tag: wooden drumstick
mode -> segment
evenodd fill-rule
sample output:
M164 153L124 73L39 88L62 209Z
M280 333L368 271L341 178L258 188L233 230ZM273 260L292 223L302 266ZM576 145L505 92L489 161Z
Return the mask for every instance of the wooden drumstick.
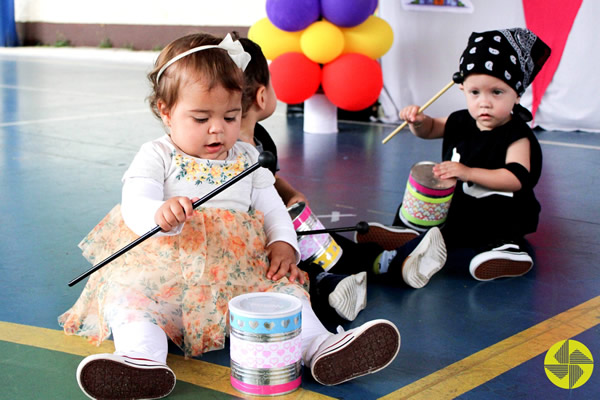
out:
M453 80L450 82L421 107L419 108L418 113L421 113L435 101L444 93L456 82ZM399 126L382 141L382 145L386 143L394 136L404 128L409 122L405 121Z

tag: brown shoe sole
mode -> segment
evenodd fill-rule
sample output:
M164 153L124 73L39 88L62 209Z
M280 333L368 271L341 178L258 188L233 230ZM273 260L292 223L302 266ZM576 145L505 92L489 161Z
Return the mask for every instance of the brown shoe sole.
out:
M381 323L371 326L344 348L322 358L316 362L312 369L312 373L316 380L325 385L335 385L357 377L378 371L390 363L398 352L399 344L399 334L391 325Z
M138 368L110 360L99 359L90 362L81 370L80 377L81 384L85 391L91 396L98 399L158 399L166 396L173 390L175 383L175 378L172 372L164 368Z
M493 259L484 262L475 269L474 274L475 277L480 280L490 280L503 277L512 277L521 276L527 273L532 267L532 263L528 261L520 261L501 259Z
M394 250L418 236L418 234L411 232L395 232L376 226L370 225L368 232L363 234L357 234L356 239L357 243L366 243L370 242L375 243L382 247L385 250Z

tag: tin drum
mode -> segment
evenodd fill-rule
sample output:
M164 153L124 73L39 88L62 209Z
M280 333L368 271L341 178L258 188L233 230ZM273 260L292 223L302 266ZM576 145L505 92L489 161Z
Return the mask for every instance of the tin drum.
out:
M433 167L436 163L429 161L423 161L413 165L411 169L399 215L403 223L416 230L423 232L432 227L442 225L446 220L453 195L456 182L454 179L450 179L442 180L435 177L433 173Z
M298 238L298 243L302 260L319 264L326 272L330 269L338 262L342 254L342 250L329 233L322 234L303 235ZM287 209L293 221L294 227L296 231L305 231L325 229L324 227L304 202L298 202Z
M299 299L287 294L265 292L263 293L250 293L238 296L229 301L231 376L231 384L237 390L246 394L266 396L281 395L295 390L301 385L301 303Z

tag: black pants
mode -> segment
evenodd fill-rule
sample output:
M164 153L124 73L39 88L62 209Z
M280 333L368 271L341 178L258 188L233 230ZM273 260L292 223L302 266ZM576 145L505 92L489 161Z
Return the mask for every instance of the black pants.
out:
M329 295L335 288L340 281L350 275L362 272L367 271L369 275L373 275L373 264L378 255L383 251L383 248L374 243L357 243L339 234L331 233L332 237L341 248L342 254L336 264L329 269L329 274L317 281L317 276L325 270L320 265L303 261L299 265L300 268L308 273L310 282L310 290L309 292L313 309L320 319L327 318L332 318L337 319L337 315L333 309L329 306L328 299Z
M464 239L453 237L458 234L454 231L445 229L443 225L440 230L445 242L447 253L447 259L444 268L467 270L471 261L477 254L490 249L489 246L494 243L478 244L471 247L464 245ZM401 273L401 265L411 252L415 249L422 239L425 233L422 233L416 238L397 249L398 253L391 264L389 274L396 274L399 270ZM521 250L526 252L534 259L535 257L534 250L530 243L522 237L511 237L506 240L517 243ZM399 214L402 204L400 204L396 212L393 224L395 226L405 226L399 217Z

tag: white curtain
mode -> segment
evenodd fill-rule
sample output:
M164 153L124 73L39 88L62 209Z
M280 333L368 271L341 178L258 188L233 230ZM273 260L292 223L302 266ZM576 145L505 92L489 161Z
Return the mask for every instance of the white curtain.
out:
M379 16L389 23L394 32L393 47L381 59L384 82L384 89L380 98L386 122L398 122L398 110L407 105L413 104L422 105L447 84L458 69L458 61L471 32L516 27L525 27L522 0L472 0L474 12L469 14L463 13L409 11L403 10L400 0L379 0ZM600 132L600 36L596 25L600 15L600 2L593 0L584 0L577 16L566 44L562 58L552 81L548 87L536 114L535 125L547 130ZM430 116L444 116L456 110L465 108L464 97L456 84L426 110ZM522 97L522 104L528 109L531 105L531 93L529 89Z

